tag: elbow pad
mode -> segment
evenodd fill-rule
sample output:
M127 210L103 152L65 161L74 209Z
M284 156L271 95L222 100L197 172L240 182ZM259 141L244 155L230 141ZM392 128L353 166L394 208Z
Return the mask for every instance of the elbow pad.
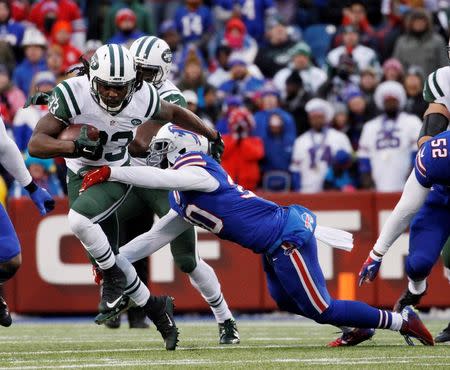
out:
M446 130L449 122L447 118L443 114L437 113L431 113L426 115L423 120L423 124L420 132L419 139L425 136L429 136L433 137Z

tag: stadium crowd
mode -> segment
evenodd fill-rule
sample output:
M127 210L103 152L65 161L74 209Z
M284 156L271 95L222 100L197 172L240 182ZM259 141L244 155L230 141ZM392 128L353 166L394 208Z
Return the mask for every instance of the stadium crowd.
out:
M81 0L0 0L0 112L11 135L23 152L34 180L57 197L65 193L65 167L63 159L38 160L29 156L26 150L31 133L39 118L47 112L47 107L36 105L23 108L25 101L37 92L48 92L59 82L68 77L82 55L87 59L103 43L130 44L144 34L158 35L168 43L173 53L171 80L181 89L191 110L220 131L226 144L223 165L236 182L251 190L317 192L329 189L348 191L359 189L374 189L378 191L401 191L411 168L422 116L428 106L421 96L424 85L433 83L433 71L447 64L446 42L449 29L450 1L414 0L345 1L327 0ZM2 170L0 197L21 195L22 189Z

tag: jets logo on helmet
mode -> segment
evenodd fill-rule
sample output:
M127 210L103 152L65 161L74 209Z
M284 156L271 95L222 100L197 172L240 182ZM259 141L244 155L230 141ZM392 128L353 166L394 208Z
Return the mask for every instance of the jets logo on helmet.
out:
M152 140L150 144L150 154L147 159L147 165L163 168L172 167L178 157L189 152L199 152L208 153L209 146L208 141L205 137L177 126L171 123L168 123L161 128Z
M144 81L154 84L157 88L165 82L169 75L172 63L172 53L167 43L163 40L154 36L144 36L134 41L130 48L130 50L135 59L137 67L143 74Z
M136 89L136 70L133 56L127 49L120 45L112 44L109 44L99 47L91 58L89 65L89 77L91 90L91 94L96 102L104 109L113 115L117 114L125 108L131 99Z

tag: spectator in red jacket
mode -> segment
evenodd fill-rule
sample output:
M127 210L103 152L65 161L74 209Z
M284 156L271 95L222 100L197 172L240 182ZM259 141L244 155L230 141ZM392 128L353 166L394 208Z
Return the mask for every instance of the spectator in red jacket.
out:
M35 24L39 30L43 32L47 38L49 38L54 24L58 21L66 21L70 23L73 29L73 41L76 47L80 48L84 45L85 39L85 27L80 8L74 0L43 0L36 2L32 7L29 16L29 21Z
M64 72L71 67L79 62L79 59L82 54L81 51L72 44L71 41L72 28L70 23L66 21L57 21L53 26L51 36L53 44L61 47L63 52L63 63L62 68Z
M255 122L251 113L245 108L237 108L231 112L228 127L229 134L222 135L225 145L225 151L222 160L222 165L235 182L250 190L255 190L260 181L261 175L259 166L259 162L264 156L264 145L262 139L256 136L252 136L252 132L255 127Z

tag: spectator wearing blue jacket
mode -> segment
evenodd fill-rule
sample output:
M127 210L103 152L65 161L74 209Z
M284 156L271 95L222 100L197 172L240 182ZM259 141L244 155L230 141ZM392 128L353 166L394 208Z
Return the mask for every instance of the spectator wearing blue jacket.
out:
M29 93L32 80L35 74L41 71L49 70L48 69L45 56L45 52L47 47L47 42L43 34L36 29L28 28L25 33L22 43L24 49L25 57L23 61L18 65L13 74L13 81L23 92L27 97Z
M0 0L0 40L7 42L11 47L15 48L20 47L24 35L25 29L24 25L11 19L11 8L8 0Z
M255 77L251 75L248 70L247 64L244 60L238 59L233 59L229 62L231 78L220 85L219 90L221 92L226 96L233 95L238 95L246 97L250 96L262 88L264 84L264 80Z
M267 190L273 191L290 190L292 182L291 175L289 171L291 160L293 144L296 138L296 128L294 120L291 114L279 107L279 95L277 91L273 89L265 89L262 93L261 101L262 105L262 109L255 114L256 127L255 134L263 139L265 152L266 154L262 162L263 180L263 187Z

